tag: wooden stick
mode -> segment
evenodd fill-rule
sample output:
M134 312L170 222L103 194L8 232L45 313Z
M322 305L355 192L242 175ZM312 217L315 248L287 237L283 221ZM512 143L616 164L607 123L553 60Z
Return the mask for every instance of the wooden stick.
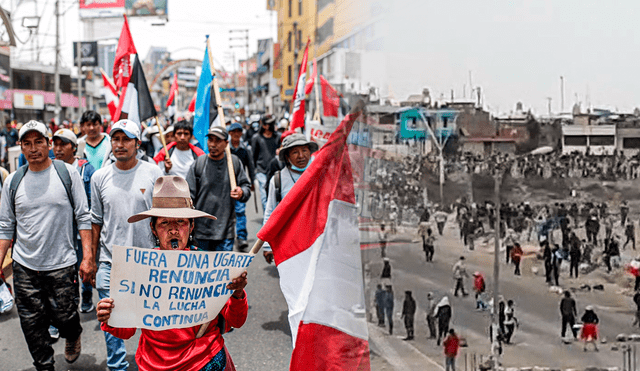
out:
M316 121L321 122L320 115L320 102L318 90L319 78L318 80L319 75L319 71L317 69L317 62L315 71L316 73L314 76L314 91L315 93L316 111L313 119ZM314 57L314 62L316 61Z
M254 245L250 251L251 254L257 254L257 253L262 247L264 243L265 242L257 238L257 240Z
M225 127L225 121L224 112L221 104L222 102L216 76L216 71L214 66L212 54L209 42L209 38L207 36L207 47L213 78L214 92L217 105L218 115L222 127ZM233 165L229 143L225 149L227 161L229 175L230 187L232 191L237 187L234 168Z
M159 120L157 116L156 117L156 125L158 126L160 138L162 144L165 151L166 157L169 158L170 156L168 150L167 151L166 141L162 127L159 122Z

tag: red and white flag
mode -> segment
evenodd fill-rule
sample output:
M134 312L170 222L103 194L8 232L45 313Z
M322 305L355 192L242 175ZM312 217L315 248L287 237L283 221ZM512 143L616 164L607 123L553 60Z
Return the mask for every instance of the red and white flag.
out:
M320 75L320 79L322 91L323 115L327 117L339 117L340 99L340 95L336 89L328 83L324 76Z
M310 78L307 82L305 88L305 93L306 95L310 94L313 88L315 81L315 80L317 73L317 68L316 59L314 58L312 66L312 73Z
M353 178L347 143L347 137L364 104L360 103L345 119L333 133L322 149L314 154L315 159L274 211L267 223L258 233L258 237L272 246L275 260L280 276L280 286L289 307L289 321L293 338L294 348L289 370L370 370L368 334L365 312L359 232Z
M166 106L167 108L170 107L173 102L173 101L178 90L178 86L177 73L174 74L174 79L172 84L170 90L169 98L168 98Z
M197 94L197 90L189 104L188 109L189 112L195 112L196 100Z
M137 53L130 31L126 15L124 15L124 22L117 48L114 62L113 77L117 88L122 88L128 86L132 71L132 66L130 62L130 55Z
M105 99L112 119L114 118L117 110L118 104L118 96L116 87L106 74L102 68L100 69L103 79Z
M310 38L306 45L300 69L299 76L293 97L294 99L292 111L290 129L294 130L297 128L304 128L305 124L305 86L308 58L308 53Z

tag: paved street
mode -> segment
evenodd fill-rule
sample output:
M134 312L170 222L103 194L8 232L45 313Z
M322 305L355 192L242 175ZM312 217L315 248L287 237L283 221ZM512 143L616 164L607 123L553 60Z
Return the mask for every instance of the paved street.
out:
M421 364L425 369L444 370L444 358L441 347L437 347L434 340L427 340L428 330L425 319L426 298L428 292L433 291L438 301L445 294L449 296L453 310L452 327L468 340L469 348L463 348L457 366L464 368L466 354L469 368L474 354L477 361L481 355L488 356L490 347L488 336L490 313L476 311L473 294L465 298L453 296L452 266L462 254L467 257L467 270L470 276L476 270L483 273L487 282L487 290L492 292L493 239L487 246L477 246L473 252L463 249L457 226L448 221L444 235L437 240L434 262L428 264L416 235L398 233L387 249L387 254L391 261L394 298L394 335L389 337L387 328L380 328L375 325L375 314L371 317L370 330L372 349L382 354L396 370L412 369ZM507 367L539 366L582 369L592 366L601 367L622 366L622 353L610 351L612 341L618 333L640 333L639 328L632 329L633 310L635 306L630 297L618 294L620 287L610 282L626 280L625 273L607 275L601 267L587 276L568 280L568 271L561 273L560 283L563 288L578 287L585 283L592 284L603 283L605 291L575 292L579 318L583 313L586 305L593 304L600 319L600 334L610 342L599 345L600 352L583 352L582 343L563 344L560 338L559 294L551 293L544 281L542 262L531 255L524 259L522 267L523 277L514 277L512 265L506 266L503 251L501 255L500 292L507 299L513 299L516 304L516 316L521 323L512 340L513 344L505 347L503 365ZM406 334L403 323L400 319L405 290L412 290L418 306L416 317L416 341L402 341ZM380 282L382 267L379 248L374 245L363 252L363 258L368 267L367 278L370 297L368 301L370 310L376 283ZM465 280L466 292L472 292L472 280ZM541 268L538 277L532 273L532 265Z

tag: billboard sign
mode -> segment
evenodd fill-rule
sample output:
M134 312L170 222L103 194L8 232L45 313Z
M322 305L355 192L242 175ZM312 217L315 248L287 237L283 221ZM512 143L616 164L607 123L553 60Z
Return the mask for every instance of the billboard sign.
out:
M19 109L28 109L43 110L45 106L44 100L44 96L39 94L17 93L17 91L14 95L14 108Z
M82 18L98 18L121 17L124 13L125 0L79 0L79 16Z
M167 16L168 0L125 0L125 9L127 16L156 16L165 17Z
M83 41L80 46L81 62L82 66L89 66L93 67L98 66L98 47L97 42L87 42ZM78 67L78 57L77 53L78 49L78 42L73 42L73 49L74 65Z

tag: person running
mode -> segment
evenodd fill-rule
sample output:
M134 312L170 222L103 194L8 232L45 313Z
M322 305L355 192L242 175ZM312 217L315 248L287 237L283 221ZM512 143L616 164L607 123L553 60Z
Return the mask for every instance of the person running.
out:
M460 346L460 340L456 333L455 333L454 329L449 329L448 334L443 343L445 358L446 371L455 371L455 360L457 356Z
M520 277L521 273L520 269L521 259L523 255L523 251L519 243L515 242L514 246L511 252L511 259L515 267L514 274Z
M411 291L407 290L405 293L405 299L403 303L403 306L401 319L403 319L407 334L407 336L403 340L414 340L414 321L416 309L416 301L413 299Z
M562 318L562 324L561 337L564 338L566 333L567 325L573 334L574 339L578 338L577 337L577 331L574 327L577 315L576 304L575 300L571 297L571 293L568 291L564 291L564 296L560 303L560 311Z
M99 265L95 287L101 300L110 297L110 278L112 267L112 246L134 246L144 248L154 248L149 238L151 231L149 224L121 224L123 220L134 214L147 210L151 207L154 182L163 174L157 165L137 158L138 149L141 145L139 127L135 122L125 119L113 124L110 138L115 162L104 166L93 174L91 185L91 220L93 233L92 248L94 252L99 250ZM126 370L129 364L126 358L126 349L124 341L104 331L107 354L107 367L111 370Z
M227 130L219 126L213 126L207 134L207 144L209 151L208 156L199 156L189 170L186 180L189 185L195 209L217 216L217 220L203 219L196 219L194 236L197 240L200 248L206 251L233 251L235 240L236 224L235 201L246 203L251 195L250 184L241 161L236 155L230 155L236 182L235 188L231 189L227 157L225 150L228 145L229 137Z
M468 293L465 292L464 285L464 278L469 276L466 270L466 266L464 263L465 259L464 256L460 256L459 260L453 267L453 276L456 282L454 290L454 296L457 297L458 295L458 291L461 291L463 296L468 296Z
M625 232L626 240L622 247L624 251L626 247L626 245L630 242L632 242L632 246L633 250L636 250L635 231L635 227L633 221L629 218L626 225Z
M505 310L505 315L504 326L506 331L505 334L505 344L510 344L515 329L519 324L517 318L515 317L515 313L514 304L513 300L507 300L507 306Z
M247 282L246 271L226 285L226 289L232 292L219 313L210 322L197 326L156 331L142 328L135 359L140 371L173 370L200 370L213 371L236 370L226 348L222 334L232 328L239 328L246 322L248 308L246 288ZM153 191L153 206L149 209L129 217L128 222L132 224L145 224L150 227L153 234L144 236L160 250L179 251L183 254L189 254L196 249L192 235L195 218L216 218L211 215L192 208L188 183L180 176L165 176L157 179ZM111 298L102 298L98 304L97 316L103 331L121 339L130 339L136 332L137 328L116 328L109 326L108 321L116 302ZM150 222L138 223L150 217Z
M585 308L585 312L581 319L583 325L581 333L581 339L585 342L583 350L586 352L588 343L592 343L595 351L598 351L597 345L598 333L598 329L599 319L594 311L593 306L589 305Z
M437 305L435 311L435 316L438 322L438 332L437 345L441 345L441 341L445 336L449 330L449 325L452 315L452 309L450 305L448 297L444 296Z
M76 268L77 256L75 247L76 233L80 234L83 251L83 260L78 271L84 282L95 282L95 261L91 244L91 225L86 196L82 180L74 167L57 160L51 160L48 155L50 145L46 124L33 120L22 126L19 133L20 147L27 161L25 165L7 177L2 192L0 207L0 262L4 262L8 250L14 240L12 252L13 285L21 328L36 370L54 370L54 351L49 332L50 324L59 330L59 336L66 338L64 361L74 363L81 353L81 334L83 330L78 312L79 295L78 274Z
M486 288L485 281L483 275L477 271L473 273L474 281L474 287L476 303L476 309L482 310L486 309L486 305L482 299L482 295L484 294Z

